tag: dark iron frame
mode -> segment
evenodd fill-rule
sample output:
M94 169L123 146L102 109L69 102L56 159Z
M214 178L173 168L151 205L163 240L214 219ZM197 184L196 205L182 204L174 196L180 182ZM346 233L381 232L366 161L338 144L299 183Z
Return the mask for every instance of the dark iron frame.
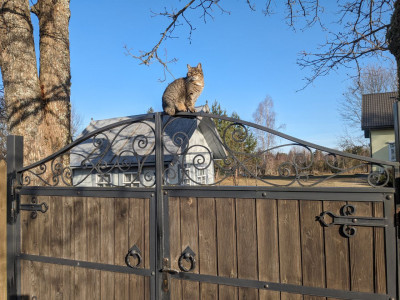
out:
M8 295L20 295L20 260L28 260L124 273L150 277L151 299L169 299L169 284L170 278L261 289L344 299L399 299L398 252L398 224L396 224L399 178L399 163L382 161L350 154L312 144L245 121L239 121L242 126L250 126L276 134L295 143L324 151L328 153L379 165L388 165L394 169L395 187L357 188L293 187L269 187L171 186L164 183L163 174L166 167L163 160L163 144L162 137L163 129L162 114L156 113L136 117L136 121L153 119L155 126L155 185L148 188L109 187L105 188L46 186L24 186L22 177L25 172L50 160L71 149L75 145L70 145L54 154L49 158L27 167L22 166L22 157L23 141L21 137L12 136L8 137L7 172L8 192L7 197L8 223L7 228L8 252ZM384 217L379 220L364 220L364 226L383 227L385 232L386 254L387 286L388 293L384 295L310 287L253 280L197 274L170 269L170 254L168 197L192 197L236 198L272 199L330 201L381 202L384 207ZM127 197L150 199L150 269L142 269L35 255L21 254L20 247L20 195L43 196ZM179 116L187 118L208 117L217 118L237 124L238 120L201 113L180 113ZM95 131L98 133L118 125L114 124ZM119 126L129 122L118 122ZM400 135L397 127L396 137ZM400 155L398 150L398 160Z

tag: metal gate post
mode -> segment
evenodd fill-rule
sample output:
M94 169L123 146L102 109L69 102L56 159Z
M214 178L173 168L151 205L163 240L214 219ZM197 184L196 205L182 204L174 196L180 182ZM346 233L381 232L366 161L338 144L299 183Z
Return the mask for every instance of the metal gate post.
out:
M400 293L399 289L400 285L400 266L399 268L400 260L400 254L399 256L400 246L399 218L400 210L400 170L397 168L395 168L394 177L393 181L395 190L395 204L396 232L397 242L396 240L397 249L396 254L397 252L397 299L400 299ZM400 163L400 105L399 101L395 101L393 105L394 123L395 139L395 143L396 161Z
M164 269L164 259L166 250L165 247L165 230L169 230L165 225L165 218L168 217L164 215L165 210L163 197L164 197L162 188L163 184L164 161L163 156L162 125L163 127L162 113L155 113L155 138L156 180L156 216L157 224L156 228L157 234L157 242L156 279L156 299L168 300L170 297L169 289L165 289L165 285L169 286L169 275L161 271Z
M7 139L7 290L9 299L13 299L20 295L20 263L17 257L20 252L20 222L18 210L19 203L17 203L18 199L16 194L15 187L17 183L20 179L15 171L23 167L23 136L8 136Z

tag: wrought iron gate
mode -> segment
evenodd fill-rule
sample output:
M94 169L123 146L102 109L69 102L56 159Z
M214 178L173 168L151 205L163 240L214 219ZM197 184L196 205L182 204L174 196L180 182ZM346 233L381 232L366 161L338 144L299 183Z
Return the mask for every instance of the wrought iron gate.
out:
M174 118L158 113L126 118L99 128L92 127L87 134L48 158L26 167L22 163L23 142L21 137L10 136L8 141L8 291L10 296L26 297L30 299L198 299L287 299L303 299L303 295L341 299L399 299L396 205L397 194L395 189L399 176L399 163L380 160L344 153L303 141L252 123L205 113L181 113ZM277 135L282 143L269 149L256 148L254 140L265 135Z

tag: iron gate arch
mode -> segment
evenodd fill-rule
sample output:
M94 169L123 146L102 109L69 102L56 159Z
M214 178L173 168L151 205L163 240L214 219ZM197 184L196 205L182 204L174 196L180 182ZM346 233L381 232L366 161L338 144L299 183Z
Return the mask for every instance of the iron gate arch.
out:
M68 287L76 287L82 278L90 275L114 287L114 296L129 298L133 286L139 286L143 298L164 299L173 298L198 298L200 294L224 298L244 294L250 300L266 292L271 297L287 293L346 299L398 299L396 204L397 194L395 187L399 176L399 163L379 160L342 152L307 142L250 122L201 112L197 113L179 113L175 118L159 113L130 117L91 131L56 153L29 166L22 167L23 138L12 136L8 138L8 295L28 295L42 300L50 296L39 287L45 279L57 286L51 295L65 296L65 274L76 281ZM358 187L325 187L326 183L354 170L369 171L360 177L366 182ZM269 149L252 149L248 145L256 134L270 134L286 141ZM284 160L275 165L274 176L263 174L275 154L281 149ZM312 176L313 167L320 162L332 173L325 176ZM89 293L83 287L94 283L85 279L76 293ZM124 172L130 174L125 181L111 179ZM105 187L92 187L94 177L99 178ZM359 257L371 259L369 268L364 268ZM58 229L62 230L62 239L55 237ZM345 253L339 258L335 252L344 249ZM57 213L63 215L63 223L57 220ZM90 221L92 211L96 213L97 219ZM320 261L308 266L317 255ZM140 228L139 239L133 228ZM62 280L52 273L63 273ZM346 265L347 271L334 269ZM108 239L111 229L115 238ZM218 132L215 123L224 128ZM41 276L38 270L46 270Z

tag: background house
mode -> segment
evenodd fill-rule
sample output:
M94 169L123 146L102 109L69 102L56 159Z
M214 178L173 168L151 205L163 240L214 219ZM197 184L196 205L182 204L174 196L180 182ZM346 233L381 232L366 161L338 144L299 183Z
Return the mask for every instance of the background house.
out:
M111 186L144 187L153 185L155 180L155 139L154 124L150 119L126 125L118 126L101 133L81 143L71 151L70 160L74 185L83 186L96 186L100 187ZM168 116L163 116L163 122L165 127L163 131L164 173L164 183L172 185L182 184L186 185L211 184L215 182L214 167L214 159L222 159L226 157L226 153L224 149L214 122L208 118L176 118L172 119ZM135 116L92 121L82 133L81 137L109 125L134 118ZM208 105L196 108L197 111L209 112ZM201 156L205 160L198 160Z
M395 141L394 128L393 105L397 97L397 92L388 92L386 93L379 93L362 95L362 110L361 127L364 132L365 138L370 138L371 156L377 159L395 161Z

